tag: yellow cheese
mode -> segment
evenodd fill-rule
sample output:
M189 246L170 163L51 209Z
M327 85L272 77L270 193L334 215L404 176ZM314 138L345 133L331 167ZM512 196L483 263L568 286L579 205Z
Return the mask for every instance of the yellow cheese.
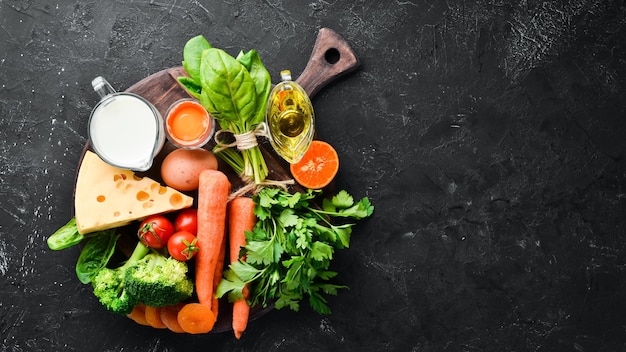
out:
M76 183L75 198L75 214L78 231L82 234L126 225L135 220L139 220L151 215L173 211L189 207L193 204L193 198L171 188L163 186L158 182L147 177L140 178L131 171L114 167L106 163L91 151L87 151L80 167Z

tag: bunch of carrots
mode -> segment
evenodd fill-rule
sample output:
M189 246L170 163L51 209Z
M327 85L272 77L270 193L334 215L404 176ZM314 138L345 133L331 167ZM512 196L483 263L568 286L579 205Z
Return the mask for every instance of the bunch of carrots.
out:
M219 304L215 291L222 277L227 244L229 248L230 262L238 261L240 248L246 245L245 231L252 230L256 222L254 211L254 203L251 198L241 196L228 201L231 185L226 175L217 170L205 170L200 175L198 194L198 223L197 238L199 250L195 258L195 285L198 302L179 303L173 306L159 308L142 305L138 305L128 316L137 323L157 328L166 328L178 333L203 334L211 331L217 320ZM246 300L247 294L244 288L244 299L233 302L232 325L235 337L239 339L247 326L250 308Z

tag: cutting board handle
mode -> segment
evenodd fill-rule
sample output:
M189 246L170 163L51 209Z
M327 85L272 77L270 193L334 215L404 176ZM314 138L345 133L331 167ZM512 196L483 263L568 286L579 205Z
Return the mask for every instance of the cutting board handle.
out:
M338 34L334 31L328 28L321 28L319 32L309 60L305 68L296 81L307 93L311 97L333 80L338 77L353 71L359 67L360 63L354 52L346 41Z

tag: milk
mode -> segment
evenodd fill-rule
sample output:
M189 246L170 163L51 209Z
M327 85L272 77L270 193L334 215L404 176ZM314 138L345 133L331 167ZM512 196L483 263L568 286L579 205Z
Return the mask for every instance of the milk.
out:
M111 92L112 90L104 92L96 90L103 98L94 109L90 118L89 131L89 137L94 151L106 162L116 167L140 171L145 171L151 167L153 158L163 145L165 137L163 130L162 119L157 110L146 100L134 94Z

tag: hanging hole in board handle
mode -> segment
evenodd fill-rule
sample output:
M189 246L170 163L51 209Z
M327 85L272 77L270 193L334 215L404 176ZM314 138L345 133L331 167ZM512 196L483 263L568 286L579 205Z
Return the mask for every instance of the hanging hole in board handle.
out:
M311 97L333 80L358 68L360 63L354 52L348 43L336 32L328 28L321 28L319 32L309 60L305 68L296 81L305 91Z
M324 57L327 63L333 65L340 61L341 56L339 51L335 48L329 48L325 53Z

